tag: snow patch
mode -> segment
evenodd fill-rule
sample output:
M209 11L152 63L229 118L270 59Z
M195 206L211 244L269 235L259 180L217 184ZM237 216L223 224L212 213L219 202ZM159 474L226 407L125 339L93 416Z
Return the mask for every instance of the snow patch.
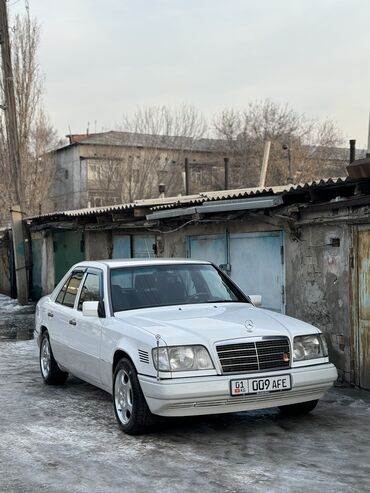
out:
M18 312L23 310L26 308L30 308L27 306L23 306L18 303L18 301L7 296L2 294L0 294L0 315L2 314L6 314Z

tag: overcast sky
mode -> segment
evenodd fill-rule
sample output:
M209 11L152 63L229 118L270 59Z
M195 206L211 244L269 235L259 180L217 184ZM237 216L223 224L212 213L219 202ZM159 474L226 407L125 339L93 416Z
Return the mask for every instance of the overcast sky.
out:
M31 12L41 23L40 65L45 76L45 104L52 121L62 136L70 131L82 134L90 121L90 131L114 128L120 121L123 113L133 111L137 106L158 105L176 106L185 103L196 106L209 118L225 107L242 107L252 100L269 98L280 103L287 103L307 116L333 119L343 131L345 138L356 138L360 147L366 145L370 97L370 32L369 28L370 4L367 0L84 0L29 0ZM24 0L9 0L10 13L20 12L24 7Z

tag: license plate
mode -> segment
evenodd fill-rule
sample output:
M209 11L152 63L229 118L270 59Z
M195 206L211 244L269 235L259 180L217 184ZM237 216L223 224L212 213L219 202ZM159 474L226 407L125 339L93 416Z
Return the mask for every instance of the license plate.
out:
M231 395L236 396L259 393L264 392L271 392L287 390L291 389L291 375L280 375L278 376L268 377L248 378L244 379L232 380L230 382Z

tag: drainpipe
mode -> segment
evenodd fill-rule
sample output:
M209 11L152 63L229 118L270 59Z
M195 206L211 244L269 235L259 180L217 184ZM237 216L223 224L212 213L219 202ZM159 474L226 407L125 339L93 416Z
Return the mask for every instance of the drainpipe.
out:
M350 155L349 162L350 164L355 160L356 148L355 150L356 141L355 139L351 139L350 141L349 139L350 149Z

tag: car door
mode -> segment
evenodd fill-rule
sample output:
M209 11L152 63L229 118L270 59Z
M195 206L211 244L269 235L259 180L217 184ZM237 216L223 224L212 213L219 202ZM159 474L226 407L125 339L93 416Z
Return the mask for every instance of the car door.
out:
M73 362L71 364L72 371L78 376L94 384L98 384L101 382L100 373L100 345L104 318L85 316L82 312L82 304L86 301L100 301L104 304L103 281L103 272L99 269L93 268L89 268L86 272L79 291L73 319L75 323L71 332L71 341Z
M68 370L72 371L70 366L71 362L71 332L73 327L74 311L74 307L77 294L86 269L75 269L66 280L56 297L54 301L49 302L47 309L48 331L49 329L50 341L54 356L57 362Z

